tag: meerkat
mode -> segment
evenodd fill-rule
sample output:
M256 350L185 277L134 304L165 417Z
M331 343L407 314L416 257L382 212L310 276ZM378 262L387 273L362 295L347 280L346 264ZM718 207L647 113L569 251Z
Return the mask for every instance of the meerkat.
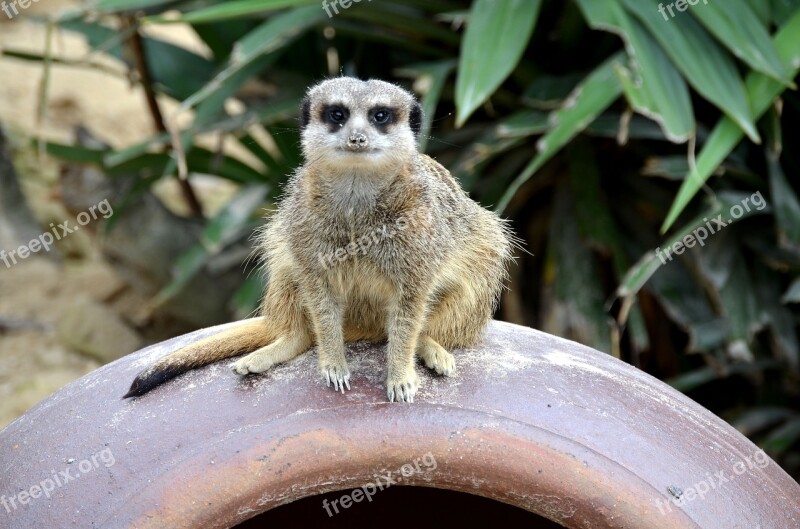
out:
M412 402L419 385L415 357L439 375L450 376L455 372L455 359L448 350L476 345L497 306L516 240L506 222L471 199L447 169L416 148L423 113L412 93L385 81L340 77L323 81L309 89L300 109L301 143L305 162L288 181L277 209L257 235L257 249L269 278L261 309L262 316L176 351L139 373L125 397L138 396L185 371L248 352L231 366L239 374L261 373L316 346L321 378L336 391L350 389L351 376L346 359L346 342L387 340L387 400Z

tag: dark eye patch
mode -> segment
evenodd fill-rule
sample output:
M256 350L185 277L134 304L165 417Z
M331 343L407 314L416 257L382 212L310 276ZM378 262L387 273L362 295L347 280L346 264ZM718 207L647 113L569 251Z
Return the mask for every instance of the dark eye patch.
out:
M389 126L396 122L397 118L397 113L394 108L384 107L375 107L369 111L368 115L370 120L379 131L383 133L387 132Z
M421 105L415 101L412 106L409 116L409 125L412 131L416 135L418 135L420 131L422 123L422 112Z
M300 115L300 123L301 129L305 129L310 121L310 101L308 97L307 97L302 100Z
M332 132L339 129L346 123L349 118L349 112L347 108L341 105L324 105L321 110L320 120L323 122L328 124L330 129Z

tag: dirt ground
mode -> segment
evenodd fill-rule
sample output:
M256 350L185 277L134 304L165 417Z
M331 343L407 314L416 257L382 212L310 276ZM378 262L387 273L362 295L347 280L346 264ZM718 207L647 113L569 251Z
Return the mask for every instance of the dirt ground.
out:
M85 233L76 233L59 248L60 260L37 254L9 269L0 262L0 428L62 386L94 369L115 356L78 352L73 339L64 335L64 327L80 327L90 341L102 343L108 328L124 330L128 348L146 343L137 333L135 315L146 301L129 292L94 247L92 238ZM15 162L27 200L41 225L45 228L49 219L71 219L60 203L56 189L58 166L56 161L43 157L30 146L30 137L43 137L62 142L72 142L74 126L84 125L97 137L116 147L130 145L149 137L153 131L141 90L128 84L121 63L99 57L92 59L118 71L119 75L73 67L53 66L45 120L37 123L38 95L43 76L42 64L14 59L0 54L0 122L4 125L15 148ZM31 16L50 15L82 4L74 0L49 0L35 4L11 21L0 11L0 49L43 53L46 33L44 25L31 20ZM55 41L56 55L78 59L85 58L89 50L83 37L60 31ZM200 42L188 29L178 26L152 30L160 37L201 53L208 53ZM200 196L229 196L231 189L220 189L221 184L200 182ZM167 181L159 190L159 196L176 196L173 184ZM166 114L177 106L173 100L160 100ZM81 321L76 315L91 314L91 321Z

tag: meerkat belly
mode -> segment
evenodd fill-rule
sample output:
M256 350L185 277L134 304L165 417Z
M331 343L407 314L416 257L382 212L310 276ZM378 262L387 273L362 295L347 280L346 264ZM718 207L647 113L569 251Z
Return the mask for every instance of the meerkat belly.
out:
M346 341L367 340L382 340L386 338L386 327L387 309L392 303L396 290L388 278L378 271L374 266L363 262L343 267L331 277L331 283L343 305L343 322Z

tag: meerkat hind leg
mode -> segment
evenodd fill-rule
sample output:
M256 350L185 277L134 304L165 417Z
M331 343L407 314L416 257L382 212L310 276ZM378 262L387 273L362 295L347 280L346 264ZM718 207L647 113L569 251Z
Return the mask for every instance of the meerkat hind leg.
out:
M249 373L261 373L276 365L292 359L306 351L311 345L309 341L293 338L281 337L271 344L261 348L245 356L231 365L231 369L236 373L241 375L245 375Z
M416 355L421 358L428 368L434 370L437 374L445 376L452 376L455 371L455 360L452 354L447 351L438 343L429 336L420 336L417 346Z

